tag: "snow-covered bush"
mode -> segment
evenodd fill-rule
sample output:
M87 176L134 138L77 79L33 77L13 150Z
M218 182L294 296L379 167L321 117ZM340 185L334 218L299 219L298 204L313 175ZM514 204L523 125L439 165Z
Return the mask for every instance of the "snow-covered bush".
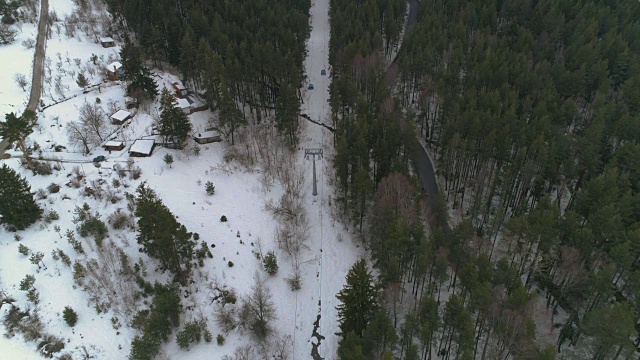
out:
M64 340L53 335L45 334L42 339L38 342L37 347L39 351L44 357L48 358L52 358L54 354L60 352L65 348L65 344Z
M55 183L51 183L51 184L47 186L47 190L48 190L50 194L58 193L59 192L61 188L60 185L59 185Z
M36 174L43 175L50 175L52 172L52 167L50 163L46 161L33 161L32 164L32 169Z
M56 220L59 220L60 216L59 215L55 210L52 210L46 214L44 218L44 219L46 223L50 223Z
M215 310L214 315L216 323L221 327L223 331L227 333L235 329L238 323L236 313L236 308L232 304L218 303Z
M18 248L18 252L23 255L26 256L28 256L30 252L30 249L26 246L24 244L20 244Z
M8 24L0 23L0 45L6 45L12 43L15 39L17 32L11 28Z
M126 227L132 227L135 222L132 215L121 210L122 209L118 209L110 215L109 214L108 222L114 229L118 230L123 229Z
M24 40L23 40L21 44L27 49L31 49L35 47L35 43L36 43L34 39L32 38L28 38Z

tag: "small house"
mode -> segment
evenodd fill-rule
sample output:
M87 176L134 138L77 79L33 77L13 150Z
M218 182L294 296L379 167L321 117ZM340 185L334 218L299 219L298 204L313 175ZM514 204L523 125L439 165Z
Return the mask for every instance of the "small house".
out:
M199 144L205 144L214 142L218 142L223 141L216 131L206 131L204 132L196 133L192 136L195 141Z
M151 155L155 146L155 141L152 139L136 139L129 149L129 155L135 157L147 157Z
M179 98L175 100L177 100L177 105L186 115L191 114L191 105L187 99Z
M138 106L138 102L136 98L130 97L125 97L125 107L128 109L136 108Z
M104 49L105 48L113 47L115 46L115 42L113 38L109 37L103 37L99 38L100 43Z
M110 116L111 122L112 124L117 125L121 125L123 124L132 117L130 112L129 112L125 110L118 110L118 111Z
M176 97L180 98L188 95L188 93L186 87L179 81L177 81L172 84L175 94Z
M124 74L124 68L123 68L121 63L119 62L113 62L107 66L107 78L112 81L119 80Z
M106 142L103 146L107 151L119 151L124 149L125 145L126 144L122 141L118 140L111 140Z

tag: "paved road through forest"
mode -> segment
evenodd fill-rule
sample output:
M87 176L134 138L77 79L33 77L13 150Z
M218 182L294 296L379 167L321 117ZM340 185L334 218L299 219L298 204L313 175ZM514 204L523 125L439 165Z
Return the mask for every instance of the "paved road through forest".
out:
M435 171L435 166L427 151L417 136L413 145L413 159L415 164L418 177L422 187L428 199L436 199L439 191ZM409 0L410 9L409 16L403 37L406 39L407 35L413 28L417 20L417 16L419 9L419 4L418 0ZM387 73L397 73L397 67L398 55L402 52L402 48L398 52L387 70ZM447 222L443 230L447 234L451 234L451 228ZM405 45L403 43L401 47ZM396 82L398 77L396 76Z

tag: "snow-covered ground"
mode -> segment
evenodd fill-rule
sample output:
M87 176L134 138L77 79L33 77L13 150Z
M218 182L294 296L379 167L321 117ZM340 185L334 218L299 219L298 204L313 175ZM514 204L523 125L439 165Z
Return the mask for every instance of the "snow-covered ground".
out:
M54 22L51 28L52 37L47 42L45 62L42 102L46 106L56 102L82 94L82 90L76 82L79 73L84 74L90 86L98 84L104 79L107 66L119 57L120 43L116 42L116 47L104 48L98 44L95 36L82 29L74 29L72 33L67 31L61 14L69 13L65 0L50 0L52 6L58 5L56 12L60 11L58 15L61 20ZM60 6L59 1L65 6Z
M135 331L128 328L128 317L115 311L116 304L106 313L97 313L91 296L74 283L72 269L52 257L52 250L61 249L74 260L85 262L101 258L92 240L76 236L83 244L87 254L77 254L64 236L66 230L75 230L73 219L75 207L86 203L104 219L119 209L126 209L126 199L113 202L84 195L86 186L98 186L123 198L145 180L190 232L198 232L214 255L192 273L195 283L189 286L190 296L182 299L185 310L182 323L203 317L214 338L223 332L214 320L213 283L235 289L239 296L247 295L257 273L264 278L276 304L275 330L280 337L290 336L290 359L311 359L312 343L317 344L319 339L312 336L315 320L321 315L317 332L326 337L318 348L320 357L334 359L338 344L335 294L343 287L347 271L364 252L351 241L349 233L335 218L330 160L332 155L331 135L324 127L304 123L296 163L305 173L304 203L309 217L308 248L301 253L300 268L302 287L297 293L290 290L286 278L291 276L292 260L277 245L275 231L278 224L265 205L280 198L284 190L278 183L268 189L263 185L260 169L247 169L224 159L225 143L200 144L198 153L157 147L151 157L133 159L142 172L140 179L120 178L113 166L127 166L127 150L108 152L95 147L87 157L68 143L64 125L78 119L78 108L85 102L96 103L108 114L115 108L124 108L124 90L121 84L109 82L84 95L74 81L78 71L84 71L92 83L100 81L104 73L97 70L115 56L119 48L104 49L79 30L75 37L66 38L63 28L59 35L54 27L46 48L52 73L45 72L53 81L44 84L43 100L47 106L63 98L55 89L55 77L60 76L64 97L77 96L46 108L39 116L39 123L28 141L41 145L43 157L61 159L61 169L48 176L35 176L21 167L18 158L3 161L28 179L34 192L42 188L47 197L37 200L46 213L55 209L61 217L50 224L40 221L20 233L22 240L16 241L13 234L0 228L0 287L17 299L16 304L22 309L36 307L45 325L44 332L64 338L67 342L64 350L78 356L86 349L98 359L121 359L127 356ZM308 92L304 83L304 102L302 110L314 120L329 123L329 85L331 80L328 65L329 27L329 0L314 1L311 10L311 35L307 46L306 75L316 89ZM252 343L250 337L235 330L229 333L223 346L203 342L186 351L178 348L174 336L168 344L163 345L163 354L170 359L216 359L232 354L235 348ZM125 251L132 263L142 260L147 266L149 281L167 281L167 276L156 272L157 262L138 252L134 231L110 229L109 240ZM150 135L157 104L143 106L126 128L110 125L113 138L126 141L127 147L137 138ZM13 339L0 338L0 358L23 359L37 358L34 343L23 343L17 335ZM273 250L277 253L280 270L276 276L267 276L257 258L259 240L263 253ZM28 274L36 276L35 286L40 294L40 304L34 306L19 288L20 281ZM325 158L316 160L318 195L312 196L312 161L304 158L304 148L323 148ZM195 130L204 131L214 115L207 111L188 115ZM40 269L17 251L20 244L27 246L32 253L43 252L45 269ZM61 313L65 306L71 306L79 315L78 324L72 329L63 321ZM50 0L52 8L62 17L72 12L70 0ZM162 88L177 79L175 75L158 72L157 81ZM80 188L64 186L81 173L84 179ZM207 197L204 186L208 180L215 184L215 195ZM99 154L108 159L96 168L89 160ZM51 194L45 189L52 183L61 185L60 192ZM170 153L175 160L171 167L165 164L163 158ZM91 53L99 56L98 65L89 60ZM53 145L65 146L66 150L54 153ZM116 329L111 318L116 319L123 325ZM87 66L97 68L94 77L89 72ZM135 311L145 308L141 302L135 305ZM219 222L222 215L228 217L228 222ZM191 141L186 149L196 146Z
M20 113L25 110L29 97L31 86L32 69L37 29L37 24L22 24L19 26L15 24L10 27L17 32L16 37L14 42L8 45L0 45L0 57L2 65L2 71L0 71L0 83L3 84L0 88L0 113L2 117L1 121L4 121L4 114L11 112ZM24 90L17 84L14 78L16 74L20 74L24 75L28 83ZM28 39L32 39L34 45L30 48L25 47L22 42Z

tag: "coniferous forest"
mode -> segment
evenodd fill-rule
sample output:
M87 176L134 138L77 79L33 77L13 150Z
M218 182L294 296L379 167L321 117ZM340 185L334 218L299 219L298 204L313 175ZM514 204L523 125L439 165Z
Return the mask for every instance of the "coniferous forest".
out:
M302 66L305 55L305 42L309 34L308 14L310 5L309 0L263 1L185 1L165 0L161 1L139 0L134 1L108 0L110 11L116 18L118 23L134 33L146 59L159 66L166 62L178 68L186 80L200 89L206 90L206 98L210 105L221 111L221 121L234 126L255 118L259 124L262 118L273 115L280 89L289 86L298 88L303 81L304 73Z
M389 52L398 44L395 32L403 28L403 1L332 1L332 44L330 61L335 72L330 95L336 132L334 165L342 207L359 229L378 272L379 295L362 301L382 309L386 319L369 310L368 325L342 337L339 358L391 358L390 351L404 359L453 359L562 358L620 359L637 357L640 284L640 37L640 3L633 1L420 1L416 26L406 33L393 67ZM414 139L418 137L434 160L441 196L426 199L416 176L418 144ZM346 299L345 293L357 285L348 283L339 298ZM546 328L540 328L542 317L551 318ZM354 319L342 317L343 329Z

